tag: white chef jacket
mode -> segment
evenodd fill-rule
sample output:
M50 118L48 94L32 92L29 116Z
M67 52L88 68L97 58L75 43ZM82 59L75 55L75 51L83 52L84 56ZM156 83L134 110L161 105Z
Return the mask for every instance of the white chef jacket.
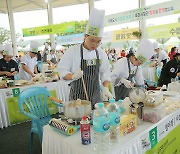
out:
M159 51L158 62L162 62L160 61L167 59L167 62L169 58L167 53L163 50L161 50Z
M55 54L48 54L47 56L47 60L49 60L49 62L52 58L56 58L57 61L57 58Z
M126 57L120 59L114 64L114 68L112 72L111 73L111 80L113 84L114 84L117 78L122 78L127 79L129 75L129 71L127 59ZM134 66L130 61L130 65L131 71L135 71L137 69L137 71L134 78L137 85L143 85L144 83L144 79L141 66L138 66L138 69L137 68L137 66Z
M31 58L29 54L26 55L21 58L21 64L24 64L29 68L32 73L34 73L34 68L37 64L37 58L36 57L32 58ZM19 75L20 79L27 80L31 80L32 76L25 71L22 67L22 65L21 65L19 71Z
M61 78L62 79L69 73L74 73L79 70L80 70L81 65L81 61L80 46L82 45L78 44L80 45L76 45L68 49L63 56L61 60L58 64L57 68ZM102 83L105 81L110 81L110 70L108 58L106 53L100 48L96 49L98 50L100 62L100 69L99 67L100 75L100 79ZM88 50L83 47L83 59L97 59L96 52L95 50L89 51L91 50Z

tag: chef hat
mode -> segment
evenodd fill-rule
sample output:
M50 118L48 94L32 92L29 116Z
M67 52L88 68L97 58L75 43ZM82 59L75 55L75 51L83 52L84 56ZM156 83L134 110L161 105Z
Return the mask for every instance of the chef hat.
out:
M104 36L103 35L104 28L104 24L105 10L99 10L94 8L92 9L91 9L89 18L88 23L86 27L86 31L85 33L91 36L100 37Z
M45 48L48 49L49 49L49 47L48 43L45 43Z
M1 43L0 45L0 51L3 51L4 49L4 47Z
M136 57L139 61L144 62L149 59L155 54L152 42L150 42L150 41L146 39L142 39L140 42L139 46L136 53L135 54Z
M36 53L38 52L38 42L36 41L31 41L30 46L30 51Z
M13 56L13 51L12 44L6 44L4 48L3 55L6 55Z
M153 48L154 50L159 48L158 42L153 42Z
M179 44L177 52L174 57L179 56L180 56L180 44Z
M51 46L51 50L55 51L56 49L56 44L52 44Z

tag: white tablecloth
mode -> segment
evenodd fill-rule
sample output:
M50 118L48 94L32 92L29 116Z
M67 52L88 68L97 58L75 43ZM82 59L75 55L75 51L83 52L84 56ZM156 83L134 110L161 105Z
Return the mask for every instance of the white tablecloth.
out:
M48 90L56 90L56 94L59 99L63 100L63 102L65 102L69 100L69 89L68 82L60 81L56 82L46 83L32 85L28 86L17 87L13 87L16 88L20 88L20 91L22 91L27 88L29 87L36 86L47 87ZM12 97L12 90L13 88L9 88L5 89L0 89L0 128L7 127L10 125L9 117L8 115L8 111L7 107L6 100L8 97Z
M142 67L143 76L145 80L154 81L155 81L155 76L156 68L154 67Z
M48 125L46 125L43 130L44 130L43 134L42 153L45 154L51 154L49 153L56 154L79 154L84 153L89 154L93 154L95 153L93 149L93 139L91 144L89 145L82 145L81 142L80 132L75 132L77 133L71 136L66 136L56 131ZM142 144L142 140L141 138L148 133L149 135L149 131L156 127L156 126L160 126L166 124L166 121L169 121L169 119L180 114L180 110L178 110L173 113L167 116L157 123L155 124L144 122L143 125L139 126L138 127L135 131L121 138L118 144L111 146L110 153L111 154L140 154L144 153L143 151ZM180 123L176 123L174 127L178 125ZM171 129L168 130L171 131Z

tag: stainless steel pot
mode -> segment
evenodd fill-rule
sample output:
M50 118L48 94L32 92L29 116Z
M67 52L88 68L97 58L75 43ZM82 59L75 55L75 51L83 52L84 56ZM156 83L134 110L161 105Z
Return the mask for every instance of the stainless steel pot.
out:
M64 115L68 118L74 119L74 120L78 119L82 119L83 116L89 116L91 113L91 102L86 100L81 100L81 103L79 104L76 103L76 99L75 101L64 102L63 105L64 111Z

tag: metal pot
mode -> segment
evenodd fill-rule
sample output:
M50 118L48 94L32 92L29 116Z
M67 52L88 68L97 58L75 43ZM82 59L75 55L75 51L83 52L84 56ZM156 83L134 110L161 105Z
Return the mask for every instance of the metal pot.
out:
M81 104L76 104L76 99L75 101L71 101L63 103L64 113L64 115L68 118L75 119L73 120L80 119L78 120L82 119L83 116L89 116L91 113L91 102L86 100L81 100Z
M143 104L146 98L146 94L144 90L145 89L143 89L139 87L135 87L131 89L129 93L129 98L132 103L137 103L138 105L139 102L143 102Z

